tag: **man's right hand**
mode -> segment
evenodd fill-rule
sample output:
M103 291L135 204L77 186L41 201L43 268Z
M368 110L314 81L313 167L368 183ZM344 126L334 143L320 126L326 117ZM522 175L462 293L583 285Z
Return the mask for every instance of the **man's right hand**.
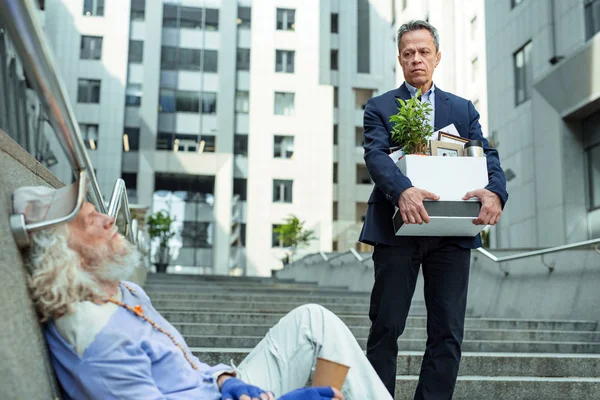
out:
M344 397L337 389L329 387L312 387L310 388L301 388L288 393L282 396L277 400L344 400Z
M416 224L429 223L430 219L423 205L423 199L439 200L439 196L425 190L414 187L410 187L401 193L398 201L398 205L404 224Z

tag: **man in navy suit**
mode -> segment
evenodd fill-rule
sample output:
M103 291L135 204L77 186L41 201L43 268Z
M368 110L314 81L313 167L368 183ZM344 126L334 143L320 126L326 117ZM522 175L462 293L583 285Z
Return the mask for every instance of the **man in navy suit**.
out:
M421 100L429 102L433 108L430 123L435 131L453 123L462 137L482 141L487 162L489 181L488 186L465 194L464 200L477 197L482 203L480 214L472 223L479 225L493 225L497 223L508 198L505 175L500 165L498 152L490 147L481 130L479 115L471 101L443 91L432 83L432 75L441 58L438 31L426 21L412 21L399 27L397 38L399 54L398 58L406 81L400 87L369 100L364 111L364 156L369 173L376 185L368 201L368 210L359 241L374 246L375 281L371 296L369 316L372 323L367 344L367 357L390 392L394 394L396 380L397 340L404 330L420 266L423 268L425 298L427 309L427 341L415 399L451 399L454 391L461 355L470 265L470 250L481 246L481 237L417 237L395 236L392 217L397 206L405 224L420 224L430 222L423 204L423 199L438 200L439 196L422 188L414 187L409 178L403 175L388 155L391 145L391 127L388 117L397 113L398 99L411 99L419 88L423 94Z

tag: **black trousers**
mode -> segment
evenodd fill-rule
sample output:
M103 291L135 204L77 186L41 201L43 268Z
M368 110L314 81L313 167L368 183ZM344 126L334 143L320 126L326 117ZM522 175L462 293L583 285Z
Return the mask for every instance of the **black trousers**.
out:
M440 400L452 398L458 372L463 337L470 264L470 250L457 246L450 238L430 237L410 237L403 246L376 246L373 255L375 271L375 281L371 296L369 316L372 323L367 344L367 357L389 391L394 396L396 380L396 368L398 349L397 339L404 331L420 267L423 267L425 301L427 309L427 343L414 400Z

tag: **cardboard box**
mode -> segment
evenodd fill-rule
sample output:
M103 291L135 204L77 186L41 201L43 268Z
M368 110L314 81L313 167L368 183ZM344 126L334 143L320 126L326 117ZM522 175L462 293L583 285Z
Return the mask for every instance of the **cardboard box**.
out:
M430 224L404 224L397 207L393 218L395 234L399 236L475 236L486 226L480 225L473 225L472 221L478 216L481 205L478 200L463 201L462 198L467 192L485 187L489 184L486 157L451 157L408 155L399 159L396 164L403 174L409 178L415 187L427 190L441 197L439 201L424 201L424 206L430 217Z

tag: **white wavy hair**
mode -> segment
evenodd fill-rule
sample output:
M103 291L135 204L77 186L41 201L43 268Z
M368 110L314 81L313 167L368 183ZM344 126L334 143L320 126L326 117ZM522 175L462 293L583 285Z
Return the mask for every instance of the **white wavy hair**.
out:
M108 247L94 248L71 240L68 225L63 225L53 229L37 232L31 235L33 243L28 255L28 267L30 271L29 283L32 299L42 322L51 319L55 319L72 311L75 304L82 301L100 301L109 297L104 291L102 284L107 282L112 283L128 278L139 263L140 259L137 250L123 239L124 250L118 253Z

